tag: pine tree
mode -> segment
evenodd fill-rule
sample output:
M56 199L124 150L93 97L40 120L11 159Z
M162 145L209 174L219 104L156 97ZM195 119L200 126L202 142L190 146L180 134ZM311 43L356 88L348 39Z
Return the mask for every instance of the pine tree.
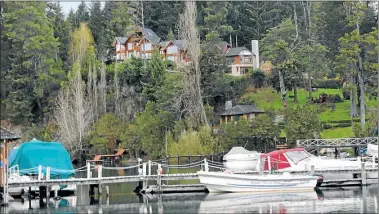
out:
M227 14L230 3L226 2L207 2L207 4L206 8L204 8L205 15L204 22L205 20L205 25L204 27L206 31L206 40L211 42L215 42L220 41L222 37L227 36L231 33L233 29L227 22Z
M104 56L105 54L105 39L103 38L105 33L104 32L104 19L103 15L101 8L101 3L98 1L93 1L91 4L90 10L89 27L93 36L98 55Z
M89 21L89 13L88 8L85 2L83 0L80 5L79 5L75 14L76 19L76 23L75 28L78 28L80 24L81 23L85 23Z
M167 39L168 40L170 41L175 40L175 37L171 28L168 34Z

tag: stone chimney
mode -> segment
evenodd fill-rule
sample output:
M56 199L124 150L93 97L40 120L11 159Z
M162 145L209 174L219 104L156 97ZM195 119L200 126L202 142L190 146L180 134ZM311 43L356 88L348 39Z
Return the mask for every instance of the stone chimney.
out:
M259 41L257 40L251 40L252 44L252 53L254 56L252 57L254 57L253 61L254 65L254 69L258 69L260 67L259 50Z
M225 104L225 110L227 110L231 108L232 108L232 101L230 100L228 101L226 101Z

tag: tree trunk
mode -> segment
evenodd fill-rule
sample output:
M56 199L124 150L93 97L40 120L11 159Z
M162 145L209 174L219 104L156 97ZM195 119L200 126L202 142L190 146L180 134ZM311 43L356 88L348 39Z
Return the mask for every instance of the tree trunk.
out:
M355 96L354 89L350 89L350 114L351 118L356 117L358 115L357 112L357 108ZM355 85L355 82L354 77L352 77L351 82L352 85Z
M309 71L308 73L308 96L309 96L308 98L311 102L312 99L312 95L313 97L312 92L312 81L311 76Z
M279 70L279 79L280 83L281 97L283 105L283 106L285 109L287 105L286 100L286 91L284 82L284 78L282 74L281 70Z
M358 82L360 93L359 101L360 103L360 115L361 125L362 131L365 131L365 94L364 90L363 69L362 58L360 53L358 53ZM360 35L360 27L357 21L356 27L359 35ZM359 45L360 47L360 44Z
M294 102L298 103L298 94L297 91L298 93L297 87L295 84L294 89Z

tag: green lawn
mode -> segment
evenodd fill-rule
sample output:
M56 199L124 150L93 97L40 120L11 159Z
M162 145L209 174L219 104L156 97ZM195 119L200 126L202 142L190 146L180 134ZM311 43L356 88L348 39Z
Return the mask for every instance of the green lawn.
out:
M279 111L283 109L280 94L271 88L264 88L260 89L251 89L241 97L241 101L246 102L252 102L256 104L258 108L266 110L273 109ZM344 102L336 103L334 112L331 111L331 108L325 106L325 110L320 114L320 120L325 124L334 125L340 121L343 123L347 123L342 121L350 120L350 105L349 100L344 100ZM345 127L343 128L333 128L324 130L321 134L321 138L335 138L354 137L354 134L351 127ZM295 103L289 96L293 96L293 91L289 92L287 98L288 106L293 106L299 104L303 105L307 102L308 92L303 89L298 89L298 99L299 103ZM342 97L342 89L318 89L318 91L312 93L312 97L318 97L321 93L330 94L338 94ZM366 102L369 107L377 107L377 100L370 100L366 99ZM280 136L282 137L286 136L284 130L282 130Z

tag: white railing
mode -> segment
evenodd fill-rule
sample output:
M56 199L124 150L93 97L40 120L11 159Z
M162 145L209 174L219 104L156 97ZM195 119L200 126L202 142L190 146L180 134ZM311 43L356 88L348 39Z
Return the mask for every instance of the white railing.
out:
M308 148L315 148L319 147L323 148L332 147L330 148L341 147L364 147L368 145L366 144L377 144L377 137L367 137L365 138L345 138L325 139L313 139L301 140L297 140L297 147Z

